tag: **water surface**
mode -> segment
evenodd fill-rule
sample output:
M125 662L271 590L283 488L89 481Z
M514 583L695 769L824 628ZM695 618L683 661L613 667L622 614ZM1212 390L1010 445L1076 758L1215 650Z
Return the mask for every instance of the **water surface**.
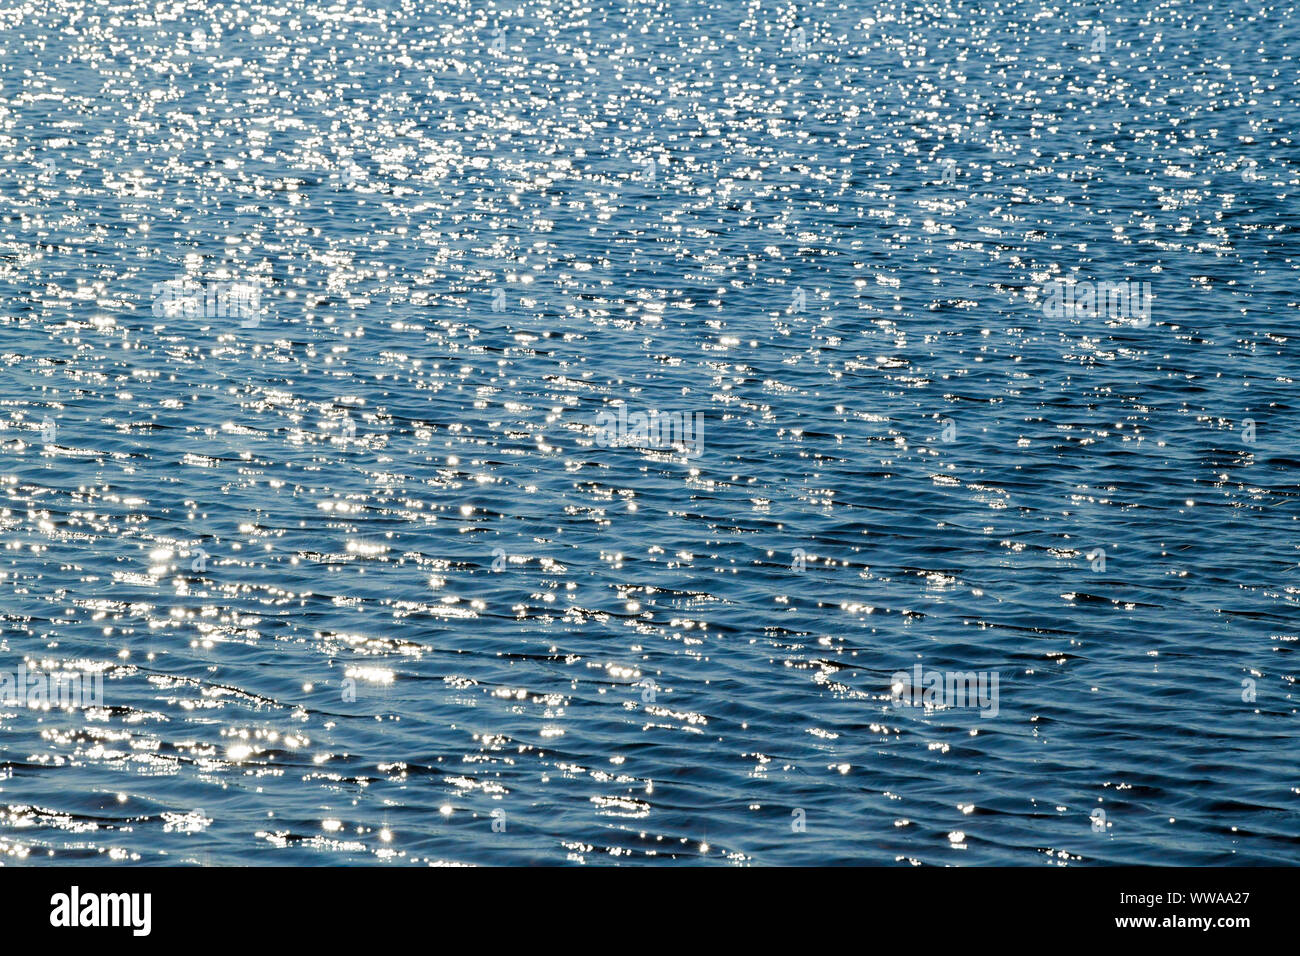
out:
M1284 864L1300 856L1295 646L1300 629L1297 445L1297 12L1294 4L849 3L649 2L140 4L50 0L0 10L0 669L101 675L102 701L64 707L0 705L0 843L11 862L138 864ZM704 416L700 450L601 443L599 414L618 409ZM1047 313L1050 282L1150 283L1150 317ZM893 674L928 672L998 675L997 710L899 701ZM207 291L244 283L262 289L258 324L166 301L164 282L189 279Z

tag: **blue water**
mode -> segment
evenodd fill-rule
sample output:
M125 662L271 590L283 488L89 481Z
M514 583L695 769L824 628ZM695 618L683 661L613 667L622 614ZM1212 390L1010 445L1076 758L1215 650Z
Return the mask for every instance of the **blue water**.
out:
M1300 860L1296 643L1300 635L1300 451L1297 440L1300 21L1295 4L1168 1L1148 4L603 2L165 5L52 0L0 10L0 670L101 676L101 697L52 707L26 693L0 705L0 842L10 862L137 864L1279 864ZM1050 282L1149 283L1150 317L1048 313ZM615 409L703 416L699 445L602 441L596 416ZM262 289L256 321L168 304L159 284L185 278L206 290L237 282ZM897 672L996 676L996 707L899 695Z

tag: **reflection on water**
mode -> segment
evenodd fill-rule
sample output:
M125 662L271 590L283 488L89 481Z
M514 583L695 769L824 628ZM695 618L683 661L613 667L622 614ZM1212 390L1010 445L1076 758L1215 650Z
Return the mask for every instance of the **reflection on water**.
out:
M1024 864L1294 862L1298 837L1294 673L1300 554L1296 477L1296 10L1278 4L1210 11L1184 0L1099 17L1094 6L988 5L526 2L494 12L475 4L165 6L57 0L0 10L0 399L0 613L3 847L14 861L219 864L826 863ZM74 677L101 695L54 697Z

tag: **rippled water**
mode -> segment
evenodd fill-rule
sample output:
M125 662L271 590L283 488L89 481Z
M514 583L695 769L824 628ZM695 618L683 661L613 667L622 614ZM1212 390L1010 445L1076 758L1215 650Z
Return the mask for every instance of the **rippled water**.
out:
M2 845L11 860L118 863L645 863L1203 864L1296 862L1300 837L1295 647L1300 631L1297 451L1297 11L1294 4L772 3L147 4L52 1L0 10L0 543L1 666L16 680L100 674L103 695L58 708L25 691L0 707ZM1053 281L1150 283L1150 321L1044 308ZM699 447L605 441L598 415L702 415ZM895 685L916 668L997 677L995 708L909 697ZM262 312L235 313L168 290L199 289L260 288Z

